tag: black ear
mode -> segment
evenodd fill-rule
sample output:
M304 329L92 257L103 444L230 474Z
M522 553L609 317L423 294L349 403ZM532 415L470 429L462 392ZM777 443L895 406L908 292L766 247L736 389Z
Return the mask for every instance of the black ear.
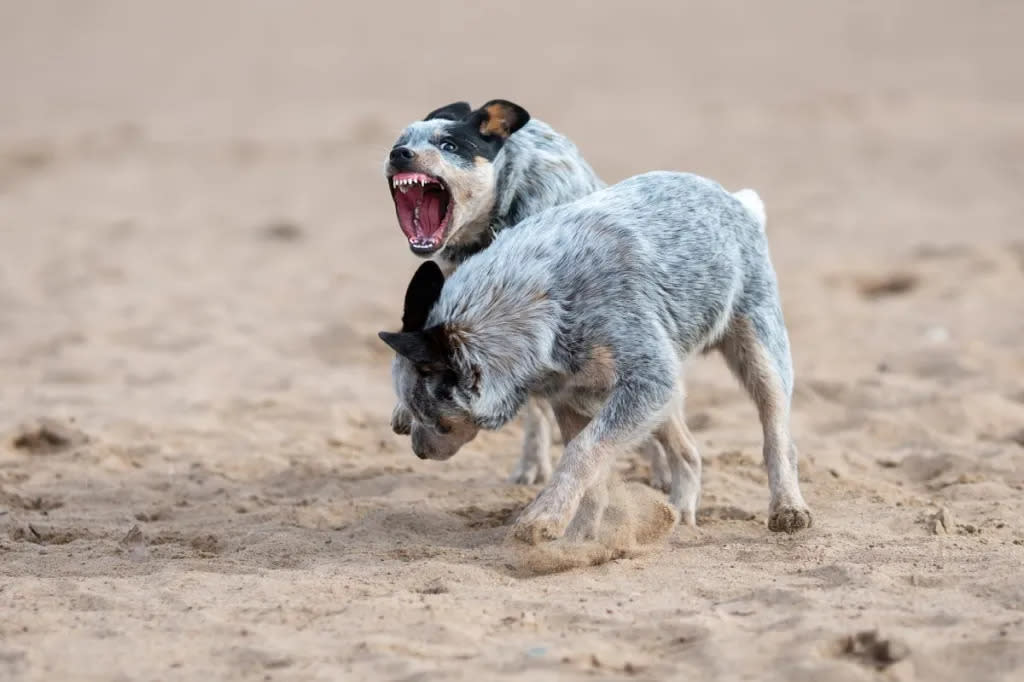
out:
M439 326L429 330L405 331L396 333L384 331L379 332L378 336L397 353L418 365L430 367L445 365L447 357L447 353L444 343L443 331Z
M480 134L486 137L496 137L504 140L524 126L530 119L529 113L517 104L504 100L491 100L471 114L470 122L478 127Z
M438 265L432 261L426 261L418 269L409 283L405 297L402 321L402 331L406 332L422 330L425 325L429 312L440 296L445 280L444 276Z
M463 119L471 113L471 107L469 103L464 101L460 101L445 106L430 112L423 120L442 119L457 121Z

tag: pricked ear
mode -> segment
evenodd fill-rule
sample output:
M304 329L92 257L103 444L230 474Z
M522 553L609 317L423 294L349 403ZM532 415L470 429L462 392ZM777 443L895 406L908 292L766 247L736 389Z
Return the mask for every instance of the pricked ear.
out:
M459 101L437 109L429 113L424 119L425 121L435 119L442 119L456 121L461 120L469 115L472 110L470 104L464 101Z
M426 367L443 366L446 360L446 351L437 333L433 330L426 331L418 330L409 332L379 332L378 336L398 354L408 359L417 365Z
M429 312L440 296L445 280L444 275L439 266L433 261L426 261L418 269L410 281L405 297L402 321L402 331L407 332L420 330L424 328Z
M504 100L491 100L474 112L471 117L471 121L478 126L480 134L486 137L496 137L504 140L524 126L530 119L529 113L517 104Z

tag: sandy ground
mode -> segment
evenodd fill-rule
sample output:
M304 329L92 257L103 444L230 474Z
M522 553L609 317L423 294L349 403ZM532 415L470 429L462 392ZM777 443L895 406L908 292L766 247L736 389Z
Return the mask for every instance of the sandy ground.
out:
M490 11L455 3L115 2L0 2L0 680L663 678L809 680L1021 680L1024 673L1024 88L1020 2L632 3L630 10L529 1ZM416 263L405 249L380 172L385 151L404 123L449 100L510 97L572 137L609 182L653 167L691 170L762 192L799 374L794 421L815 528L790 538L766 531L767 489L754 410L715 357L695 361L689 379L691 419L705 457L706 481L698 532L679 529L653 554L528 579L512 570L501 544L509 519L536 491L502 483L517 457L518 427L483 436L448 463L420 462L390 430L389 355L374 334L397 324L401 294ZM645 464L624 455L626 477L644 478Z

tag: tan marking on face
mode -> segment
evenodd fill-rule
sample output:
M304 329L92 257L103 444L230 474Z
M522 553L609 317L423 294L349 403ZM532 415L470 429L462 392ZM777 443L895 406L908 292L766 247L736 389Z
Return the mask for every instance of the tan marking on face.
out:
M456 244L473 241L484 230L488 229L491 211L494 205L496 180L493 163L478 156L472 169L459 168L449 165L444 178L451 195L452 205L452 214L448 229L448 244Z
M428 459L443 460L448 459L459 451L463 445L473 440L479 431L479 427L472 422L468 415L458 413L438 416L436 424L427 424L416 421L412 424L411 432L413 449L417 455ZM442 434L438 429L446 431Z
M434 435L433 439L437 447L443 452L449 451L453 453L475 437L479 429L467 419L462 417L440 417L439 424L442 428L447 429L447 433Z

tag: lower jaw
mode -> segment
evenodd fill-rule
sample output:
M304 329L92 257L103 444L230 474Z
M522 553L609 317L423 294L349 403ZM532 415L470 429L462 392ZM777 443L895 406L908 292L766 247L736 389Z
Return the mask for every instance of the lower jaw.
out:
M409 245L410 249L414 254L423 256L432 254L440 250L443 245L443 240L430 241L415 239L409 239Z

